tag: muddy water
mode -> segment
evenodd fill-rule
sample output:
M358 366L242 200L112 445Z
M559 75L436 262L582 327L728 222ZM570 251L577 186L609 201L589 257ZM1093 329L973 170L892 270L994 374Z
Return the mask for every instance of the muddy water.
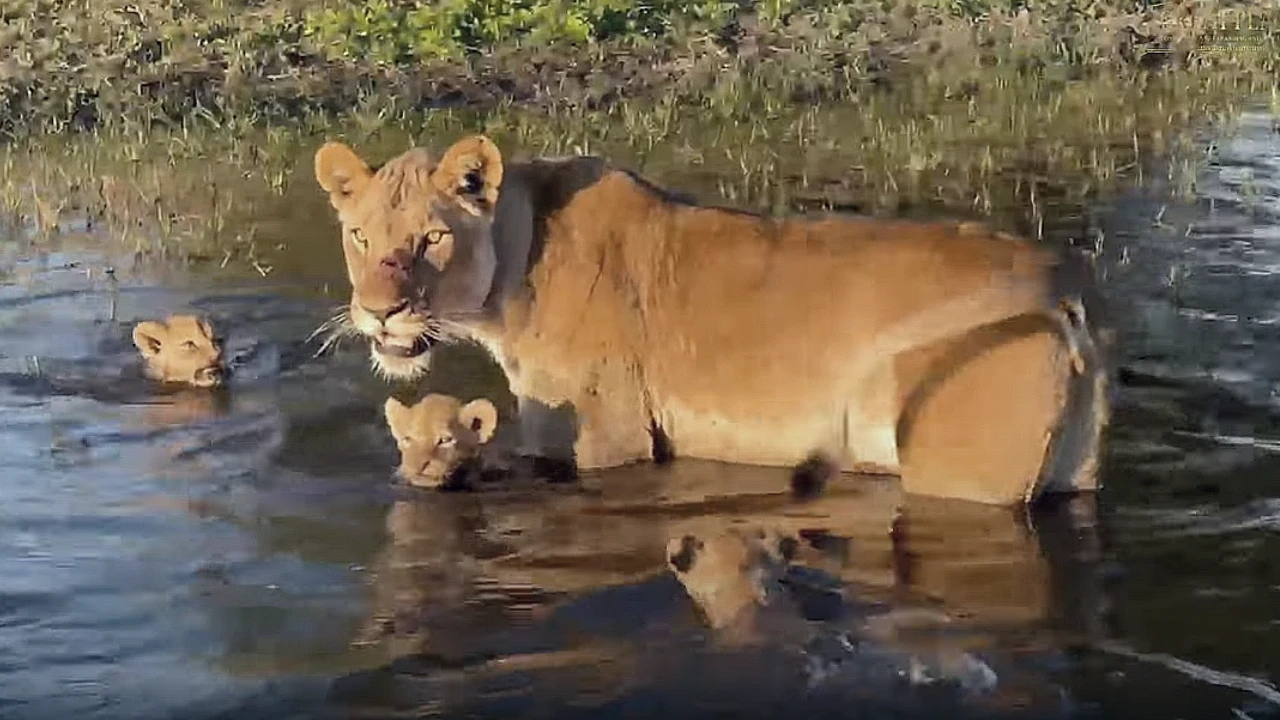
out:
M833 717L1280 717L1280 567L1280 432L1274 390L1280 377L1280 140L1269 117L1257 113L1214 144L1195 199L1175 203L1156 185L1096 209L1093 222L1123 343L1123 374L1102 496L1056 504L1032 516L954 503L903 499L891 481L842 481L821 499L792 499L779 472L695 462L611 472L577 487L535 487L471 494L409 494L389 482L395 452L376 412L389 389L371 377L362 348L350 344L317 359L305 339L341 298L343 279L331 246L308 246L264 280L229 281L206 273L134 266L70 227L55 240L31 240L19 227L0 246L0 714L4 718L224 718L475 716L771 717L802 711ZM132 321L181 310L204 311L223 326L239 371L227 393L160 392L138 377L127 335ZM665 562L672 549L697 548L684 576L703 583L706 557L732 560L743 546L777 560L777 539L752 540L756 529L802 538L797 556L751 577L712 573L721 588L741 584L767 601L734 616L723 594L699 610ZM501 379L475 350L442 353L430 384L461 394L496 391ZM322 238L328 226L295 224L299 236Z

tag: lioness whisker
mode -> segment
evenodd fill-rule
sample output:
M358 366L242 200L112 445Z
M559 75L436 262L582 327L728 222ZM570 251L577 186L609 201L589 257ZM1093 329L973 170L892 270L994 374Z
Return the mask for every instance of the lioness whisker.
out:
M450 319L435 319L428 327L430 331L436 333L438 339L445 340L454 340L463 339L469 337L470 333L465 325L457 321Z
M338 333L333 333L328 336L317 350L312 357L317 358L324 354L330 349L337 346L338 344L345 336Z
M307 337L304 342L309 343L322 333L328 330L329 321L327 321L316 327Z
M336 315L326 320L322 323L308 336L307 341L309 342L318 336L332 329L341 327L347 324L346 317L340 315Z
M345 338L359 333L351 321L349 308L346 304L336 306L333 314L316 328L307 338L305 342L309 343L319 337L324 337L320 345L313 357L318 357L334 347Z

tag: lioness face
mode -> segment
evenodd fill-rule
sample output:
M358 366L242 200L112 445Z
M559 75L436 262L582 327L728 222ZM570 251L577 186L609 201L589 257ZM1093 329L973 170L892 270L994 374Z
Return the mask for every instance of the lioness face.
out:
M386 420L401 454L399 474L412 485L423 487L453 486L465 482L467 472L477 466L481 449L491 438L497 425L497 410L489 400L482 398L464 404L449 395L430 394L410 407L393 398L387 399L384 409Z
M458 140L437 163L424 149L409 150L374 172L350 147L335 141L322 146L315 155L315 173L320 186L326 191L342 225L342 246L352 288L349 316L354 329L369 339L374 367L390 379L411 380L427 371L431 343L461 334L454 321L480 311L492 285L496 262L491 229L503 172L502 160L496 145L481 135Z
M224 383L223 343L207 320L199 317L187 315L174 315L162 322L144 321L135 326L132 336L135 345L143 357L148 376L163 382L180 383L198 387L217 387Z

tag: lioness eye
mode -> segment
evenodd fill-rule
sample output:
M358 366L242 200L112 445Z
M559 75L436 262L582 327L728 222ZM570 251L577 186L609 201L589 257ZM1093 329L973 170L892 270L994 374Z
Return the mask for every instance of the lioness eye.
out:
M433 230L426 233L425 238L427 245L435 245L439 243L447 236L452 233L447 230Z
M363 251L367 248L368 242L363 232L358 228L351 228L351 237L357 248Z
M183 347L189 351L193 351L197 350L197 346L195 342L190 340L188 340L183 342Z
M450 436L441 436L437 441L437 445L443 446L452 445L455 441L454 437Z

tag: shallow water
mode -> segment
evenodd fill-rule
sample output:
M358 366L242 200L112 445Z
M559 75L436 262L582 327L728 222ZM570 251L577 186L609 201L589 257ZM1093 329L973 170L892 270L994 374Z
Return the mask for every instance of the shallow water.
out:
M15 236L0 242L5 268L0 289L0 718L167 718L401 717L407 715L769 717L812 710L833 717L1280 717L1280 585L1280 435L1275 393L1280 372L1280 139L1269 116L1253 113L1220 139L1193 201L1174 203L1158 185L1119 198L1095 213L1114 318L1121 332L1124 370L1101 496L1060 503L1028 519L1015 512L914 498L907 508L892 481L844 479L818 500L792 500L780 472L684 460L664 469L630 468L571 486L460 494L408 493L389 482L396 455L378 414L389 388L372 378L358 343L315 359L304 340L341 298L343 277L330 250L304 251L264 281L228 282L203 273L132 266L73 229L50 243ZM665 564L668 542L690 536L712 545L736 529L763 528L806 538L802 565L763 583L771 604L730 626L713 631ZM227 393L158 392L136 376L127 335L132 321L187 309L206 312L222 325L241 370ZM498 386L496 371L471 349L443 352L430 383L461 395Z

